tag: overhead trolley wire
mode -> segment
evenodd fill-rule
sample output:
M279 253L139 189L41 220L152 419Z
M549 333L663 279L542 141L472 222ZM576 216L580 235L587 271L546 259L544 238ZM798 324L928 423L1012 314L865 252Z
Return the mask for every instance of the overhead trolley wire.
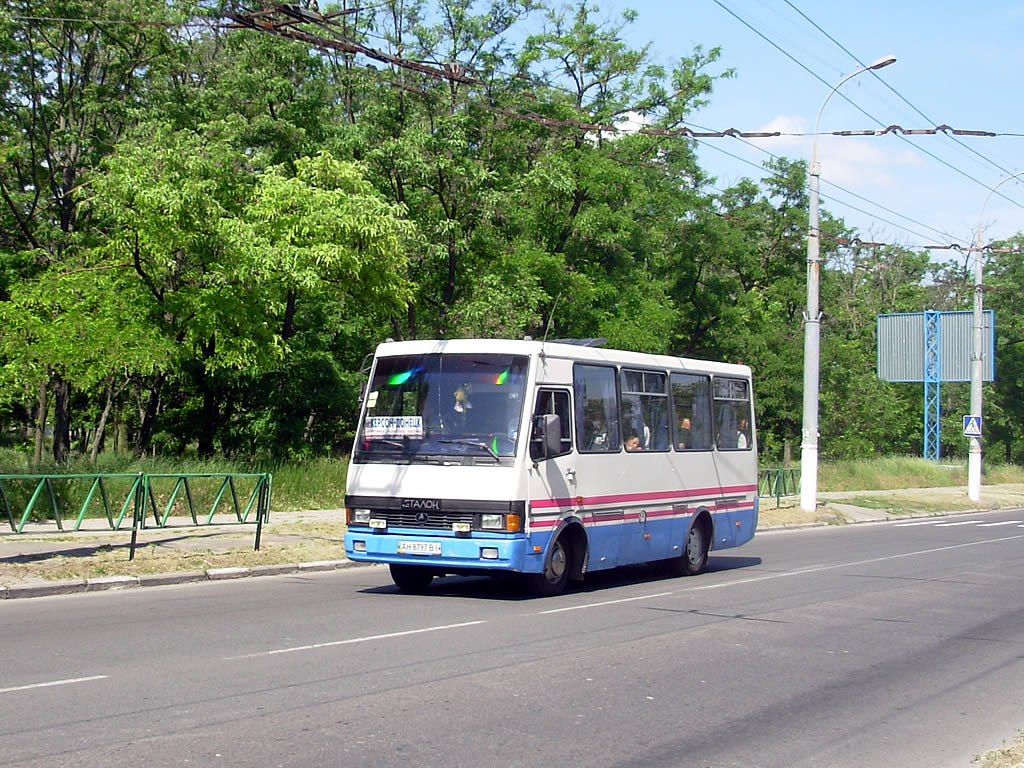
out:
M841 43L808 16L790 0L784 0L788 5L816 29L853 59L862 67L868 66ZM871 70L872 75L881 83L927 122L932 122L930 118L926 115L876 72ZM953 141L1006 174L1012 173L1011 171L953 136Z
M840 186L830 182L826 182L832 186L880 208L894 215L912 222L941 235L945 237L952 237L947 233L875 203ZM889 220L875 213L870 212L848 202L839 200L839 202L853 210L884 222L926 240L928 237L905 226ZM711 143L706 143L705 146L763 171L767 170L764 167ZM768 170L770 175L783 178L781 174ZM770 153L766 153L773 157L779 159Z
M730 9L720 0L713 0L716 4L760 37L827 87L831 89L834 85L828 82L815 72L809 68L747 21ZM915 149L927 155L948 168L1001 197L1008 202L1024 210L1024 205L1008 197L999 191L931 152L911 142L900 134L896 134L903 141ZM883 126L883 122L869 113L840 91L836 93L853 107L878 124Z
M295 29L294 25L311 15L303 9L290 6L283 9L279 6L246 16L231 16L239 25L301 41L317 47L362 54L391 65L410 69L437 79L452 80L473 86L485 86L483 82L473 76L468 68L456 63L415 62L352 41L321 38ZM591 123L573 119L560 119L545 117L534 112L526 112L480 103L481 108L512 118L531 121L549 127L568 127L581 130L626 133L620 126ZM712 131L690 123L701 130L685 127L676 129L640 128L629 132L660 136L684 136L696 139L732 137L737 138L767 138L782 135L778 132L742 132L735 129ZM893 215L947 237L951 235L865 198L827 180L828 184ZM906 231L923 239L927 237L913 230L848 203L842 202L852 209ZM943 124L932 129L915 129L915 133L933 133L957 130ZM889 126L872 134L907 131L899 126ZM266 17L276 11L284 12L286 18L282 21L274 21ZM571 93L560 86L538 82L531 84ZM714 148L764 171L763 167L720 149ZM835 134L845 136L864 135L863 131L840 131ZM988 135L986 131L963 131L970 135ZM775 155L758 147L754 147L777 159ZM391 83L407 90L408 86ZM313 21L321 20L318 13ZM419 89L410 89L424 95Z

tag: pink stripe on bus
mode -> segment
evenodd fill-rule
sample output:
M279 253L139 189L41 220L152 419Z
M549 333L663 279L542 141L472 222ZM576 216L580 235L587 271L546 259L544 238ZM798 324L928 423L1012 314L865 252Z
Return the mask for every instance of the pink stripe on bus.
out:
M580 503L573 497L550 499L535 499L530 502L531 508L538 509L565 507L581 507L621 503L663 500L698 496L719 495L734 493L746 493L758 490L756 485L743 485L718 488L712 487L695 489L622 494L601 496L584 497Z
M585 515L580 520L585 524L608 524L619 525L636 522L640 517L639 513L627 513L621 518L606 516ZM688 517L693 515L696 510L678 510L671 509L665 510L647 511L647 519L655 518L662 520L668 517ZM713 513L718 513L730 511L745 512L753 512L752 507L745 507L741 504L727 504L729 505L711 506L706 509ZM562 517L539 520L531 520L530 529L535 530L549 528L554 528L562 522Z

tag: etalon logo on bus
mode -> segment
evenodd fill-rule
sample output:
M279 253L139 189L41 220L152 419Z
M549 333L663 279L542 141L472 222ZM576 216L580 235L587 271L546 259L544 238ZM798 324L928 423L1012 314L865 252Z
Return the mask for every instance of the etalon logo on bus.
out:
M441 504L440 500L434 499L410 499L402 499L401 506L402 510L427 511L441 511Z

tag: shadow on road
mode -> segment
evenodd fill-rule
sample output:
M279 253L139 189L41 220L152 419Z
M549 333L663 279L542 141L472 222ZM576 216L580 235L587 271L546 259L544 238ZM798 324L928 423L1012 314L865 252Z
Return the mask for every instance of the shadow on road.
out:
M547 599L530 595L518 574L499 573L494 575L450 576L435 579L427 590L421 594L404 593L396 586L367 587L359 591L366 594L390 594L420 597L426 595L442 597L516 601ZM582 583L570 583L566 593L597 593L607 590L630 585L649 583L684 583L688 586L698 584L702 576L678 577L668 574L663 564L653 564L627 566L589 574ZM762 561L760 557L726 556L712 556L709 560L708 573L724 572L761 565Z

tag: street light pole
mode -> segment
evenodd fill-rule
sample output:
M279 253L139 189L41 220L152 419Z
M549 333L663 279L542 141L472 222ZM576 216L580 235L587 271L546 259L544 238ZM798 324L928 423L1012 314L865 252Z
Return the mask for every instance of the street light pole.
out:
M975 272L973 314L973 350L971 360L970 401L970 415L981 419L983 410L984 348L983 275L983 256L982 252L983 222L985 208L998 187L1011 180L1024 176L1024 171L1005 177L992 187L983 204L976 231L974 252L975 258ZM970 440L968 470L968 498L973 501L980 500L982 468L982 445L980 436L972 436Z
M812 511L816 508L818 449L818 413L820 334L819 289L820 271L819 191L820 169L817 157L819 123L823 111L831 96L850 79L867 71L880 69L895 62L895 56L885 56L847 75L835 85L827 95L819 108L814 125L809 185L809 222L807 240L807 306L805 320L804 367L803 378L803 426L801 460L801 509Z

